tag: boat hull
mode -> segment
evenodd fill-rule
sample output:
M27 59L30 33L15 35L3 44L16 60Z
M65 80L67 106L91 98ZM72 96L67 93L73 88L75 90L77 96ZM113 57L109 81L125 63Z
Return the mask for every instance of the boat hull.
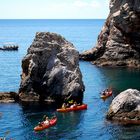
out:
M104 99L108 98L108 97L112 96L112 91L110 92L106 95L101 95L101 98Z
M83 110L87 109L87 104L85 104L71 108L67 108L63 109L64 108L57 109L57 112L67 112L76 111Z
M41 131L51 127L55 125L56 125L57 121L57 118L53 119L52 120L51 118L50 123L49 125L46 125L42 123L41 127L40 125L39 125L34 128L34 131Z

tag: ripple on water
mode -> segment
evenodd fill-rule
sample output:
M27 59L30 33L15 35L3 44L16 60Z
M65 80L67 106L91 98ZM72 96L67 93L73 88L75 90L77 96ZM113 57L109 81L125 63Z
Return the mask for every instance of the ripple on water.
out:
M140 71L131 69L119 68L100 68L90 64L89 62L80 61L80 68L82 72L84 84L85 84L85 91L84 102L88 104L88 109L84 111L73 112L67 113L56 113L54 109L49 109L49 106L34 106L14 104L0 104L0 112L2 112L2 116L0 118L0 136L3 136L5 132L9 130L11 132L7 135L7 139L14 138L17 140L96 140L94 139L103 140L139 140L140 134L140 126L127 126L111 123L105 120L106 113L111 102L113 98L112 96L105 101L100 99L100 92L107 87L110 86L115 89L113 94L114 98L119 92L128 88L136 88L140 90ZM104 20L0 20L0 29L1 33L0 42L14 42L18 43L20 47L18 52L4 52L0 51L0 91L18 91L20 81L21 67L21 61L32 41L37 31L48 31L60 33L64 36L75 45L77 49L81 52L90 48L96 43L96 40L101 28L104 23ZM39 133L34 132L33 129L42 119L43 115L47 114L50 118L55 112L59 120L58 121L57 125Z

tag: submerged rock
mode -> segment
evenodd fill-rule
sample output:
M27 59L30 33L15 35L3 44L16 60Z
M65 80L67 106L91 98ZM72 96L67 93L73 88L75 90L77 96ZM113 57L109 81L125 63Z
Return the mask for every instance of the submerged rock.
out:
M135 89L129 89L125 91L120 93L117 97L115 97L110 106L109 110L107 114L107 118L111 120L119 121L123 123L129 123L136 124L140 124L140 91L139 91Z
M140 1L138 0L111 0L110 3L110 13L106 21L98 38L97 42L96 47L88 51L86 51L80 55L80 58L85 60L92 61L94 65L95 64L101 66L117 66L140 67L140 16Z
M17 93L13 92L0 92L0 103L8 103L17 102L19 99L19 97Z
M23 101L40 101L63 102L64 100L72 98L79 102L81 102L83 97L84 87L81 72L79 68L79 55L78 51L76 51L72 43L68 42L66 39L59 35L54 33L44 32L40 32L38 33L37 33L35 38L32 44L29 48L26 56L23 58L22 63L22 76L19 92L20 99Z

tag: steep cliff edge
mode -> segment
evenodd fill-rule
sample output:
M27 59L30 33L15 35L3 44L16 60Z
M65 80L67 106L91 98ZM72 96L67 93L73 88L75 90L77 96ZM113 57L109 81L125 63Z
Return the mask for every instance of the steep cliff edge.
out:
M81 72L79 68L79 55L78 51L76 51L72 43L68 42L66 39L59 35L54 33L44 32L41 32L37 33L35 38L32 44L29 48L26 56L23 58L22 63L22 73L21 78L22 76L19 92L19 97L21 101L49 101L62 102L67 99L70 98L74 99L78 102L82 101L84 89L84 85L82 80L82 76Z
M140 1L138 0L111 0L110 3L110 13L103 27L99 36L98 37L97 43L95 47L88 51L83 52L80 56L81 59L91 61L95 64L101 66L117 66L140 67Z

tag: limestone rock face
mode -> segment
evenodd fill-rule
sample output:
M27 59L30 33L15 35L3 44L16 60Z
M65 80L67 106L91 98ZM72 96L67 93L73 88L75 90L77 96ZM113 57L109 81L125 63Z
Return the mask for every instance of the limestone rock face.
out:
M128 123L136 123L140 124L140 91L139 91L135 89L129 89L125 91L120 93L117 97L115 97L110 106L107 116L107 118L113 120L117 120Z
M138 0L111 0L110 3L110 13L102 29L100 34L99 34L96 46L90 50L83 53L80 56L81 59L92 61L94 65L95 64L101 66L121 66L136 67L140 67L140 1Z
M23 58L22 63L22 77L19 91L20 99L23 101L56 101L60 102L67 99L68 98L72 98L78 101L78 102L82 101L84 89L81 72L79 68L79 55L78 51L76 51L72 43L69 42L59 35L54 33L44 32L40 32L38 33L37 33L35 38L32 44L29 48L26 56Z

